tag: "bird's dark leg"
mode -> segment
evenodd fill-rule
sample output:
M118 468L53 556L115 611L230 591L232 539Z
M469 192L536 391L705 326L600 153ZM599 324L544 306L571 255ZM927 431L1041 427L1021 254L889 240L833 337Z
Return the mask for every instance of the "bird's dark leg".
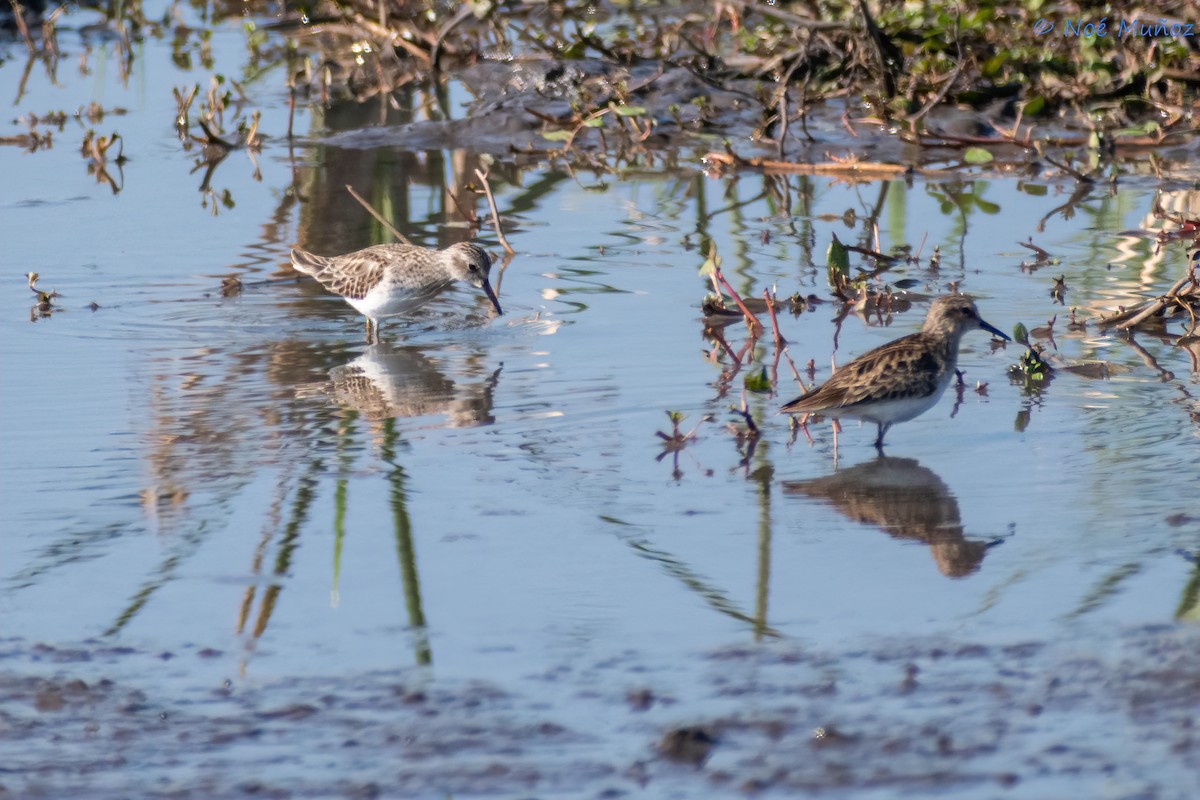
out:
M885 434L890 427L890 423L878 423L878 435L874 445L880 455L883 455L883 442Z

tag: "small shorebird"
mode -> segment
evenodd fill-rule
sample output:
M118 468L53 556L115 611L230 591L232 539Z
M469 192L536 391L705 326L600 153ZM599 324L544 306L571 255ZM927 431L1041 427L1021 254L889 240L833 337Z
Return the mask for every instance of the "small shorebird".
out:
M339 295L367 318L367 342L378 336L378 319L406 314L424 305L457 279L483 290L499 315L503 313L489 282L490 258L484 250L471 243L458 243L441 250L395 243L376 245L341 256L322 257L298 248L291 250L291 261L296 270L313 277L332 293Z
M874 446L882 453L884 435L894 423L911 420L934 406L954 376L960 342L966 331L983 329L1007 341L1009 337L980 318L974 302L966 295L948 295L936 299L931 305L921 331L894 340L862 355L838 369L826 383L782 406L781 411L789 413L817 413L836 418L844 417L874 422L879 428Z

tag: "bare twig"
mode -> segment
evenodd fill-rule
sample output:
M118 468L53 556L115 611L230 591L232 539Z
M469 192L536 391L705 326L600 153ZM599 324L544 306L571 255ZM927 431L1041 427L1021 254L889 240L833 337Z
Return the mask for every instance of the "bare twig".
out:
M378 221L383 225L402 243L408 245L412 245L412 242L395 228L391 223L380 214L348 184L345 187L350 194Z
M33 40L23 15L24 8L15 0L8 0L13 10L14 21L19 31L25 42L31 56L37 54L37 47Z
M1169 288L1165 295L1160 296L1138 308L1130 309L1108 318L1101 320L1101 324L1106 325L1116 324L1118 328L1129 329L1134 327L1162 311L1178 297L1185 286L1197 282L1197 271L1200 264L1200 254L1197 254L1185 275ZM1193 294L1190 290L1187 294Z
M501 226L500 219L496 205L488 180L488 173L475 168L475 174L482 184L491 211L493 224L498 238L507 253L511 255L515 253L515 251L508 242L504 234Z

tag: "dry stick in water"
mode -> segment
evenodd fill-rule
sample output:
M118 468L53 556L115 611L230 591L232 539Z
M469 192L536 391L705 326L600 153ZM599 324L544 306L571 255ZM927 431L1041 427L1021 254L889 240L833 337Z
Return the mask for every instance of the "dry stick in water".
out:
M402 243L408 245L412 245L412 242L395 228L391 223L380 214L348 184L344 187L374 218L382 224Z
M13 11L15 24L23 38L31 56L37 54L37 47L33 40L23 15L24 8L15 0L9 0L11 6Z
M502 230L498 212L486 173L478 169L475 169L475 174L482 184L491 210L493 224L499 240L507 253L511 255L515 253L514 249L509 244Z
M1176 298L1185 285L1193 279L1194 274L1190 269L1187 274L1173 285L1166 294L1152 301L1140 311L1136 311L1131 318L1118 324L1118 328L1127 329L1132 328L1154 315L1165 309L1172 299ZM1111 323L1115 320L1111 319L1105 322Z
M728 283L724 278L719 268L715 268L713 274L715 278L732 297L746 319L750 334L752 338L756 338L762 334L764 327L755 315L747 308L738 294Z

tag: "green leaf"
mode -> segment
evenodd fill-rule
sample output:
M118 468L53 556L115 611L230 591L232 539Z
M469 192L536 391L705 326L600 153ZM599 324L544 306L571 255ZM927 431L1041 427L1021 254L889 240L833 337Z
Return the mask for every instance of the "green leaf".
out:
M1153 120L1149 120L1141 126L1121 129L1114 132L1114 137L1142 137L1151 135L1159 132L1161 127L1157 121Z
M976 164L978 165L990 163L994 160L993 154L989 151L980 147L971 147L966 150L964 154L964 161L969 164Z
M999 74L1010 57L1010 53L999 53L993 56L986 61L980 71L984 77L992 78Z
M1013 340L1019 343L1027 343L1028 335L1028 331L1025 325L1018 322L1013 329Z
M647 109L642 106L613 106L613 110L620 116L629 117L643 116L647 113Z
M561 50L560 54L563 59L570 59L574 60L581 59L586 53L586 43L581 40L574 42Z
M552 131L543 131L541 135L545 139L549 141L569 141L572 137L572 132L565 130L554 130Z
M1044 111L1046 104L1045 98L1041 96L1037 96L1032 98L1024 104L1023 111L1024 116L1032 117L1039 115Z
M582 126L590 128L596 128L604 126L604 118L600 115L595 117L591 117L583 121Z
M827 250L827 270L829 279L832 284L837 285L840 279L844 280L849 274L849 259L848 252L843 244L834 236Z
M744 378L744 385L747 390L754 392L770 392L772 388L770 381L767 375L767 368L763 366L760 373L756 374L747 374Z
M721 260L720 256L714 253L708 257L699 270L699 275L706 278L710 277L721 264Z

